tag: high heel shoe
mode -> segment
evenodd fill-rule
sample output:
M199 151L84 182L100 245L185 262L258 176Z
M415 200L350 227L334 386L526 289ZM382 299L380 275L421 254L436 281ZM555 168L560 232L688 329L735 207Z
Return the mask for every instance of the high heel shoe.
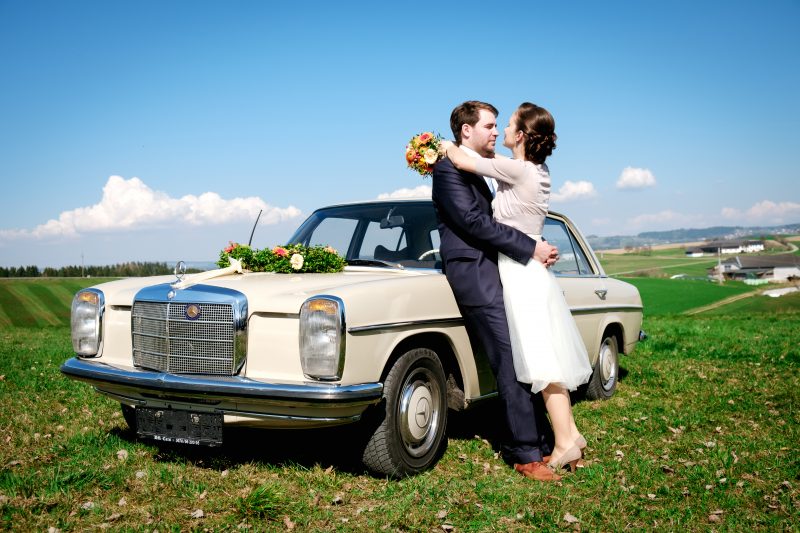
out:
M552 454L548 463L547 464L552 470L557 471L563 468L567 468L573 472L576 470L578 462L580 461L582 452L580 448L576 445L575 445L559 456Z
M581 458L585 457L584 456L584 450L587 446L587 442L585 438L581 435L579 435L579 436L575 441L575 446L576 446L580 449L581 453Z

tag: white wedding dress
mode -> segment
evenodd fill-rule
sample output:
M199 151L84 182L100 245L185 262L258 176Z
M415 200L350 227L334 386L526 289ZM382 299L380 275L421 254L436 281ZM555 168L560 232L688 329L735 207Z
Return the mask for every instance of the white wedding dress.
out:
M519 381L530 384L533 392L539 392L551 383L559 383L569 390L574 390L589 379L592 373L586 348L560 287L553 273L537 260L531 258L525 266L500 253L498 260L516 374ZM518 160L497 158L476 158L477 174L494 178L499 184L493 204L494 218L499 222L512 226L539 241L549 207L550 177L547 165Z
M558 383L572 392L588 380L592 373L586 349L579 331L554 274L541 263L533 258L525 266L500 253L498 261L511 342L514 365L518 381L531 384L532 393L540 392L550 383Z

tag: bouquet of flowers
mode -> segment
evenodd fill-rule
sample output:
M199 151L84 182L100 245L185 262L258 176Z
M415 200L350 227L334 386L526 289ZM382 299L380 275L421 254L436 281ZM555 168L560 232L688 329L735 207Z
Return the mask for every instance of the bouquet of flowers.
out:
M417 172L423 176L430 176L433 170L433 166L443 155L441 144L442 136L428 132L424 132L412 137L406 147L406 153L405 155L408 167Z
M329 246L305 246L297 244L290 244L260 250L238 243L230 242L228 246L221 251L218 266L222 268L230 266L230 257L240 260L244 269L255 272L297 273L332 273L341 272L346 264L344 258L338 255L335 249Z

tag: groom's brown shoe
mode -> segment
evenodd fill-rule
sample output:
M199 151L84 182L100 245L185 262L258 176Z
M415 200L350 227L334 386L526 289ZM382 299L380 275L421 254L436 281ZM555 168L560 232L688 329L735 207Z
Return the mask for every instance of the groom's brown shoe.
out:
M558 481L562 477L554 473L552 469L548 468L544 462L529 462L531 463L519 464L514 464L514 469L527 478L534 479L540 481Z

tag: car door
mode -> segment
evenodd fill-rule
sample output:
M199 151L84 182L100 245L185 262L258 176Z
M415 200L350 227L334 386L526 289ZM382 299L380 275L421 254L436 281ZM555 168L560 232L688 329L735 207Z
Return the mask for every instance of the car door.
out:
M589 354L590 361L594 364L600 340L599 335L606 305L607 286L602 268L598 265L590 249L579 234L571 226L565 217L551 214L546 220L542 237L559 248L560 259L552 268L574 317Z

